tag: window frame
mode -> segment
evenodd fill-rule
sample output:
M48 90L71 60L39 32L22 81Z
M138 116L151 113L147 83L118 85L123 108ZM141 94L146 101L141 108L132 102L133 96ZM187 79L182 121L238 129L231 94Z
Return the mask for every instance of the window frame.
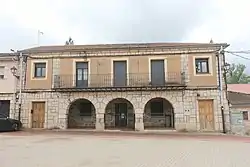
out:
M0 80L5 79L5 66L1 65L0 66ZM2 70L4 71L1 71Z
M33 77L36 78L46 78L47 76L47 63L45 62L34 62L34 66ZM37 75L37 71L38 69L42 70L40 71L40 75ZM44 67L37 67L37 65L44 65ZM43 70L45 70L44 73L44 77L43 74Z
M195 73L198 74L210 74L210 70L211 70L210 68L210 64L209 57L203 57L205 58L198 57L196 58L195 59ZM203 70L202 66L203 67L202 63L206 63L206 71L203 71ZM201 70L200 68L200 73L197 69L198 67L196 66L200 66Z
M164 70L165 76L165 82L168 81L168 67L167 62L168 64L167 60L167 56L159 56L159 57L158 56L154 57L149 57L148 60L148 70L149 68L148 79L150 83L152 79L151 76L151 72L152 74L151 69L151 61L154 60L164 60L164 68L165 72Z
M76 65L78 62L84 62L88 63L88 77L87 75L88 81L88 85L92 84L90 83L91 79L91 70L90 72L91 60L89 59L73 59L73 62L72 67L73 71L72 76L73 74L73 79L72 86L74 87L76 86L76 82L77 78L76 71L77 70Z
M89 64L88 63L90 63L86 61L84 62L76 62L76 69L75 73L78 74L76 76L76 80L80 80L87 81L89 80ZM79 68L77 67L77 63L87 63L87 67L88 68ZM79 79L80 78L82 79Z
M112 85L113 87L114 85L114 63L118 61L118 62L121 61L126 61L126 68L127 72L126 70L127 76L127 85L131 84L130 83L130 81L129 77L130 79L129 66L129 59L124 57L125 58L121 57L118 57L120 58L113 58L109 61L111 61L110 78L110 82Z
M218 62L215 59L215 55L211 53L212 54L201 54L193 55L192 58L192 69L193 67L192 72L193 76L198 77L207 76L205 77L209 76L213 76L215 74L216 70L215 67L216 69L216 63L213 64L213 61ZM196 65L195 61L196 59L200 59L201 58L205 58L207 59L208 57L209 73L196 73Z
M249 120L248 111L242 111L243 120L246 121L248 121Z

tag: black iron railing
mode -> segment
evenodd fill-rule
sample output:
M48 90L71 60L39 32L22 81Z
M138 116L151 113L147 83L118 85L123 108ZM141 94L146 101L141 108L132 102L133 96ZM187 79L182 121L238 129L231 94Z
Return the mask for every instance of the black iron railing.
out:
M159 87L174 86L178 86L185 85L185 81L184 74L182 73L169 72L164 75L165 76L152 75L148 73L135 73L137 74L130 73L126 75L122 76L120 75L116 76L112 74L100 74L76 75L56 75L54 76L53 87L58 89L63 88L83 88L81 89L88 88L109 88L118 87L122 88L131 87Z

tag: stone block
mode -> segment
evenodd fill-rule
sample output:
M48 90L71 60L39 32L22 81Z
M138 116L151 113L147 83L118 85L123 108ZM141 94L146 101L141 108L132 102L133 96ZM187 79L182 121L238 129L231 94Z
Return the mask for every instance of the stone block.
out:
M189 123L185 125L187 126L186 127L187 131L191 132L196 131L197 131L197 127L196 123Z
M186 124L184 123L179 123L181 122L175 124L175 128L177 131L181 131L185 129L186 129Z
M231 133L238 135L245 135L247 130L242 126L236 126L232 125L231 128Z

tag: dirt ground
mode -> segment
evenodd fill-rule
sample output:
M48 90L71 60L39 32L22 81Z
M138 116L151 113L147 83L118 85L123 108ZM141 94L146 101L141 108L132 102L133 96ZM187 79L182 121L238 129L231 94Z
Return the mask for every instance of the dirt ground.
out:
M0 133L0 153L1 167L63 167L121 167L198 167L246 167L250 165L250 138L226 136L172 135L158 135L114 134L92 134L70 133L51 133L41 132L37 133L31 132L17 132L13 133Z

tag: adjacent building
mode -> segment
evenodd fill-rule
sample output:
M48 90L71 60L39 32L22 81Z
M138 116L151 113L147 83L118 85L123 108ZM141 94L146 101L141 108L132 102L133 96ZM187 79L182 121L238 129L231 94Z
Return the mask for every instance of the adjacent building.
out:
M228 44L175 43L145 43L143 44L123 44L89 45L49 46L42 46L21 51L27 59L23 73L25 77L22 99L22 120L25 126L31 128L90 128L98 130L113 129L129 129L139 131L147 129L166 129L196 131L223 131L223 124L228 131L229 127L229 110L224 79L220 77L224 72L224 54L218 54L220 50L226 48ZM224 114L220 111L223 105Z
M13 117L17 117L16 104L18 100L16 92L17 84L18 81L17 76L16 78L13 72L12 74L13 70L14 70L18 68L18 64L16 58L17 57L13 54L5 53L0 53L0 117L4 116Z
M228 84L228 97L230 105L231 117L231 130L233 133L244 134L250 135L250 84Z

